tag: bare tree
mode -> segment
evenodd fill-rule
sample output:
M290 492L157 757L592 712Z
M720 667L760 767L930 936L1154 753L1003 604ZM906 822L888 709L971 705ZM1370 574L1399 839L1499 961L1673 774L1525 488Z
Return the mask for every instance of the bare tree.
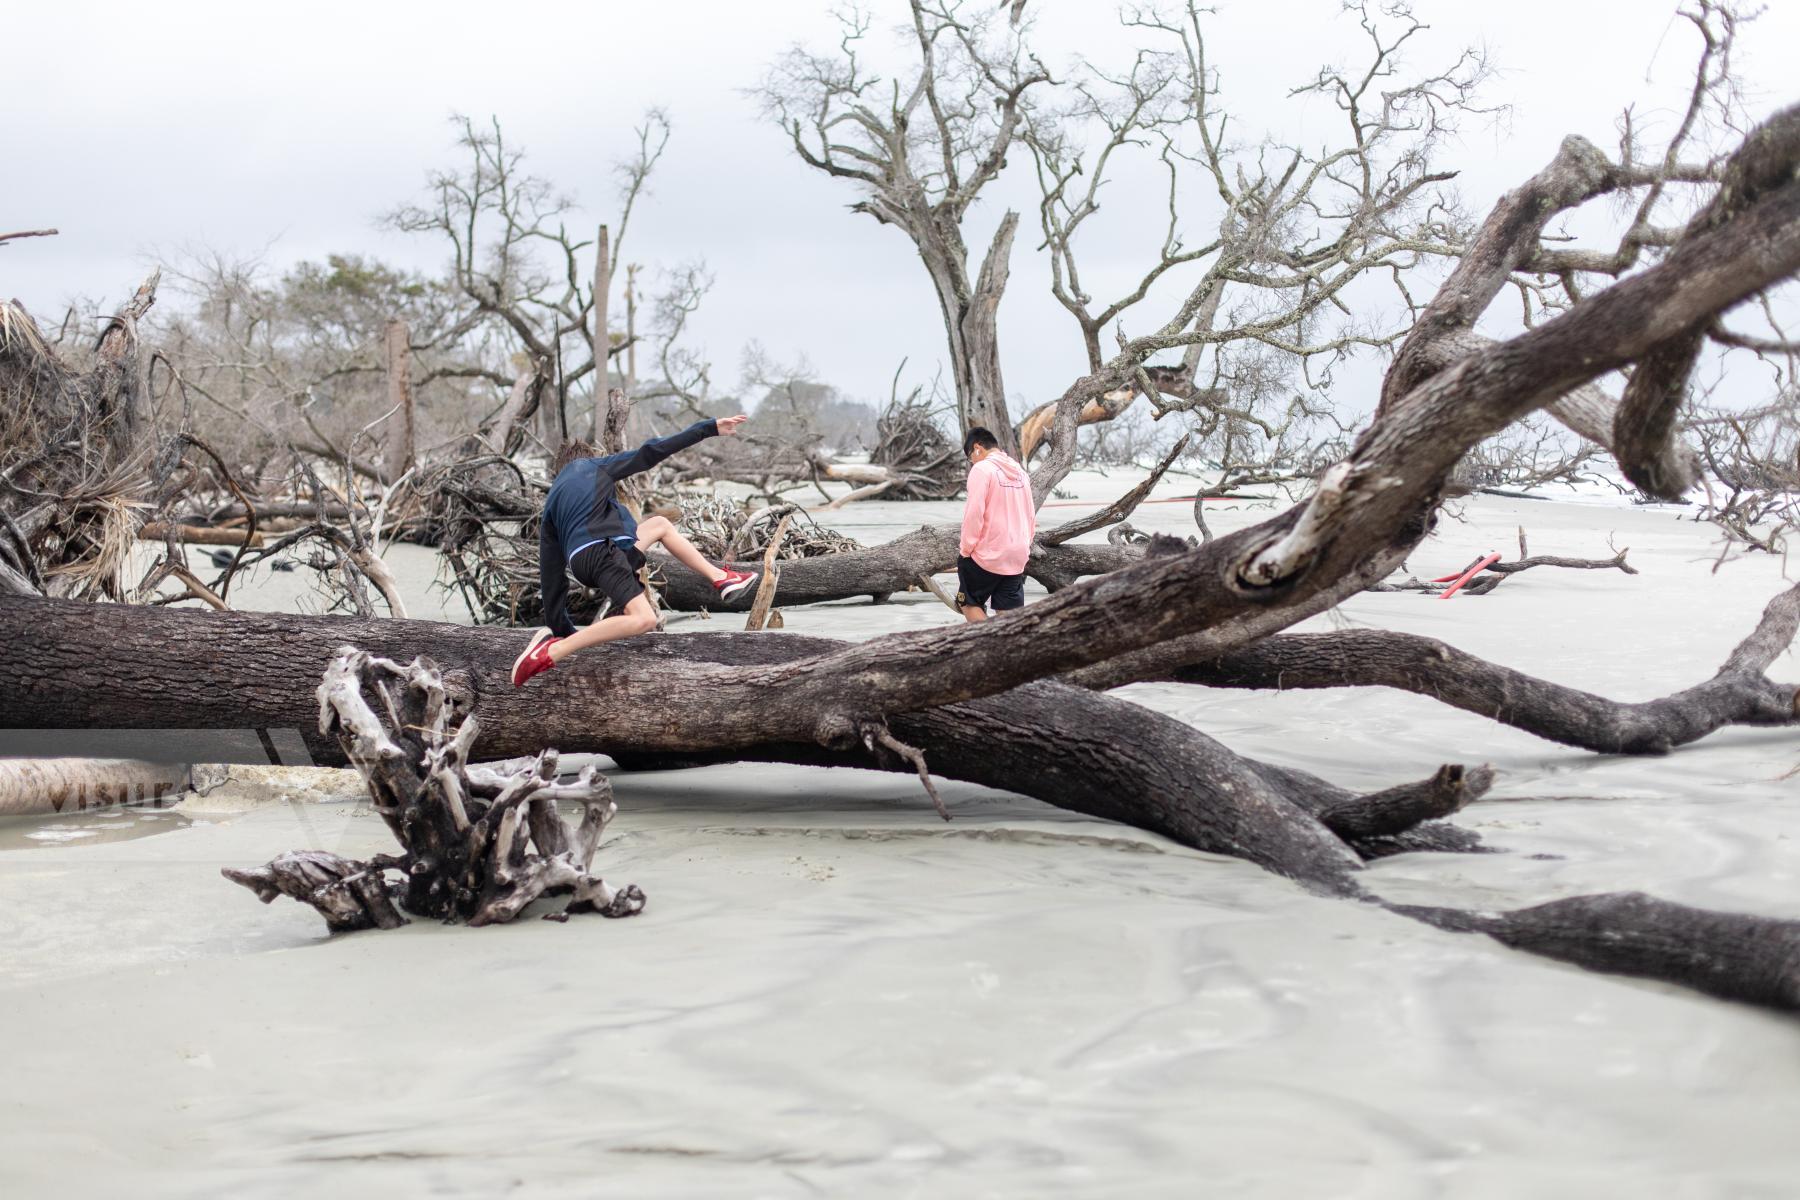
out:
M619 215L616 232L603 224L593 240L570 235L565 220L574 202L525 169L523 151L508 144L497 118L482 127L469 118L457 116L458 144L468 157L464 168L430 174L427 203L399 207L387 216L392 228L442 237L451 248L450 282L463 300L462 322L496 324L530 361L548 364L554 369L551 439L568 436L568 401L576 386L592 398L593 423L577 433L602 433L612 358L627 350L627 340L614 336L607 324L609 289L617 271L631 215L669 140L672 128L664 111L652 108L638 128L635 155L619 165ZM583 252L595 248L592 269L584 267Z
M1412 71L1404 56L1410 42L1425 27L1403 6L1349 5L1367 47L1359 68L1324 67L1290 94L1326 99L1342 116L1339 135L1320 147L1285 145L1269 136L1249 141L1221 99L1222 74L1209 55L1206 9L1190 0L1176 11L1132 7L1121 18L1149 41L1126 68L1113 73L1087 63L1072 77L1063 106L1035 111L1022 137L1033 152L1041 194L1039 221L1050 263L1052 293L1078 325L1089 368L1109 385L1096 396L1090 386L1076 417L1080 425L1111 420L1139 395L1147 395L1157 418L1178 410L1204 414L1195 453L1241 447L1254 431L1267 438L1325 410L1334 364L1355 352L1389 347L1405 334L1415 310L1408 286L1432 260L1457 254L1465 229L1436 152L1441 139L1469 115L1487 112L1478 99L1491 67L1480 53L1467 50L1443 67ZM1164 218L1154 258L1132 285L1102 304L1084 286L1077 239L1097 216L1121 160L1152 155L1163 179ZM1149 338L1128 339L1124 327L1154 295L1178 286L1181 300ZM1051 433L1058 407L1047 403L1022 422L1022 449L1032 455ZM1107 368L1103 334L1114 331L1128 371L1123 381ZM1145 360L1166 349L1182 351L1179 366L1148 367ZM1193 236L1198 211L1206 231Z
M796 46L779 60L760 89L765 109L785 130L802 162L833 177L851 182L863 195L851 208L906 233L927 269L945 324L961 425L988 427L1011 448L1013 437L1002 378L996 322L998 306L1007 282L1018 214L1007 211L989 242L977 275L971 276L963 222L981 193L1000 173L1026 118L1033 89L1049 81L1049 73L1026 46L1022 28L999 31L974 0L910 0L910 64L901 75L886 79L867 64L871 19L864 11L840 11L837 53L820 54Z

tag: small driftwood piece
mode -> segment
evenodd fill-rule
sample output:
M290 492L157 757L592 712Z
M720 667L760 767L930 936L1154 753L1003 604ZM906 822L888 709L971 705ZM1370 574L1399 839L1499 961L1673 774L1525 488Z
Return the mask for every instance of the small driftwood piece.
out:
M782 517L764 553L762 565L762 578L745 627L747 631L759 631L765 627L779 582L779 568L777 558L781 544L788 530L792 517L791 513Z
M401 845L403 853L356 861L319 851L290 851L252 870L223 869L223 876L254 891L266 903L283 894L317 909L332 932L399 927L409 914L474 925L511 921L536 899L567 895L568 906L553 919L587 911L616 918L640 913L646 898L634 884L615 890L589 871L606 825L616 812L609 782L589 765L573 782L558 782L556 750L547 750L511 769L468 766L467 757L479 729L464 701L450 692L437 665L422 656L405 665L344 646L331 662L318 689L321 734L334 737L364 779L377 810ZM571 826L559 812L559 800L581 805L580 823Z
M1617 550L1613 557L1608 559L1580 559L1549 555L1532 556L1527 553L1528 545L1524 528L1519 528L1520 559L1510 562L1497 561L1488 565L1466 586L1459 591L1458 595L1469 596L1485 595L1496 589L1507 576L1540 566L1590 570L1616 569L1628 575L1640 573L1626 561L1629 547ZM1394 592L1411 591L1435 596L1440 594L1450 585L1442 580L1424 581L1415 577L1399 582L1384 581L1372 585L1365 590L1373 592ZM1479 562L1478 558L1466 565L1465 570Z

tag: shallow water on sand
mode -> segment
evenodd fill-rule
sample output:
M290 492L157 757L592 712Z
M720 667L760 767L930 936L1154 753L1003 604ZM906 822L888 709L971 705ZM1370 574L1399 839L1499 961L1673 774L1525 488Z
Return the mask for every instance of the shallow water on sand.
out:
M356 855L383 847L384 828L360 803L197 797L168 812L12 823L0 829L0 1063L0 1186L7 1195L626 1194L645 1196L1582 1196L1789 1197L1800 1174L1800 1023L1657 985L1592 975L1356 905L1313 898L1254 868L986 789L945 784L956 821L945 826L904 777L754 764L614 777L622 812L600 856L609 878L642 884L651 901L641 918L468 930L417 923L404 931L326 938L314 914L286 902L265 908L216 873L304 845ZM1139 684L1128 697L1196 724L1237 749L1368 789L1422 776L1444 761L1492 762L1502 773L1492 797L1457 817L1506 854L1391 858L1371 868L1370 885L1392 898L1503 908L1594 890L1635 888L1690 903L1800 917L1794 731L1730 730L1662 759L1609 759L1561 748L1417 697L1372 689L1264 694ZM1666 510L1482 499L1418 554L1419 574L1439 574L1529 530L1533 552L1602 557L1611 531L1643 574L1532 570L1482 598L1363 595L1307 626L1370 625L1428 634L1520 669L1622 699L1647 699L1707 678L1781 585L1778 563L1753 559L1710 574L1708 534ZM788 630L858 638L953 620L934 599L788 610ZM860 505L839 516L868 542L956 513L954 505ZM423 613L430 562L399 547L395 562ZM1139 527L1192 530L1186 504L1142 508ZM1080 498L1105 503L1129 481L1078 478ZM1220 506L1216 526L1258 518L1248 506Z

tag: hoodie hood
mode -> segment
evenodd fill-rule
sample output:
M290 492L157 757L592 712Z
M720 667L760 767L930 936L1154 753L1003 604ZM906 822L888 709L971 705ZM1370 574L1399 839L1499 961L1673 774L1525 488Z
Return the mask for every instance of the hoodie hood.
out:
M982 459L983 464L992 464L1009 484L1029 484L1029 476L1023 467L1003 451L995 449Z

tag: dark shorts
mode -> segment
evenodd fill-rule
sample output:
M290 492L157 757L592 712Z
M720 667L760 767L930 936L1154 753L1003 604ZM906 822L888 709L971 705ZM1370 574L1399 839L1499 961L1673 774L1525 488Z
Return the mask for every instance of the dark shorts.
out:
M985 607L990 603L995 612L1021 608L1024 604L1024 573L1005 575L989 572L968 556L959 556L957 569L959 590L956 599L958 607Z
M645 565L646 557L634 546L607 541L584 547L570 560L569 567L571 573L582 585L603 595L611 602L611 612L621 612L630 601L645 591L637 572Z

